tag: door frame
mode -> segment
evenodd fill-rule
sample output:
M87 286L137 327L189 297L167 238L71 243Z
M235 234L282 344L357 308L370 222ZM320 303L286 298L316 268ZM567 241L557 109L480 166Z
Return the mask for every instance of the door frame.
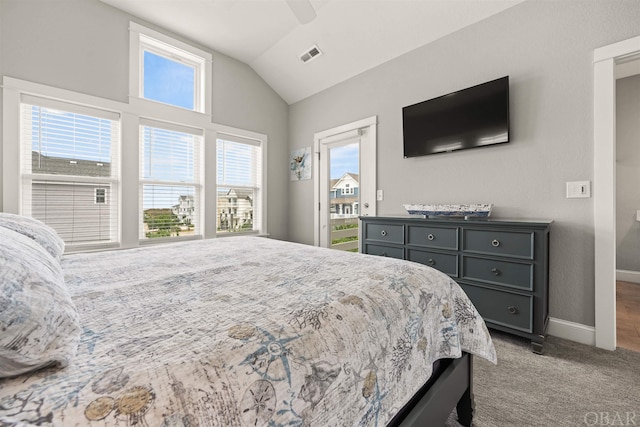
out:
M360 187L372 189L365 194L360 191L360 206L364 206L365 203L369 203L369 215L376 215L376 207L377 169L376 155L377 135L376 131L377 121L377 116L372 116L367 118L319 132L314 134L314 157L318 165L313 168L314 194L314 246L320 246L320 204L321 200L320 165L320 147L322 143L328 143L337 141L350 136L355 136L358 130L364 128L368 129L369 144L361 144L360 149ZM363 179L362 166L366 161L369 172ZM359 212L363 212L360 207Z
M639 36L593 50L594 51L593 63L594 69L594 214L595 260L594 264L595 292L595 347L611 350L615 350L616 344L616 231L615 181L616 177L616 63L628 57L640 54L640 36Z

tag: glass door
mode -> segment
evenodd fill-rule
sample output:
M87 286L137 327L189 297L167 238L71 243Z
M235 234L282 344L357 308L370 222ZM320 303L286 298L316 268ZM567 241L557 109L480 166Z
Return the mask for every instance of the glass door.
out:
M328 201L329 210L328 215L328 232L327 247L334 249L354 252L358 252L358 219L360 203L359 166L360 138L349 140L342 144L328 145L327 150L327 160L329 164Z
M376 130L377 118L373 116L362 120L317 133L314 137L314 152L317 156L318 162L314 172L315 190L314 201L317 208L314 214L314 245L346 251L359 252L359 216L376 216Z

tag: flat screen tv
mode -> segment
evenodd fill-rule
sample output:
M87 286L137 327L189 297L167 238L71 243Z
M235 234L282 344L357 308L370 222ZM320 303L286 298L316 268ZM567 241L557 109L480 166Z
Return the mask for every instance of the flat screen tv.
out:
M405 158L434 154L509 142L509 78L507 76L412 105L403 108L403 141Z

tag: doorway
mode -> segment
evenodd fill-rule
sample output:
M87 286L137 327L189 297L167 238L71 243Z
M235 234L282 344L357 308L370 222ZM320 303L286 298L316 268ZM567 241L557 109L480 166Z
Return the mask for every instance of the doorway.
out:
M640 181L640 127L637 122L640 115L640 59L616 64L616 214L616 347L640 351L640 210L640 193L637 186Z
M314 151L318 165L314 170L315 192L314 196L316 208L314 218L314 245L341 250L357 252L359 247L358 241L359 231L359 216L376 215L376 116L317 133L314 137Z
M595 247L595 343L597 347L615 351L616 345L616 247L615 231L616 227L615 186L616 170L615 161L616 157L615 108L615 77L616 65L640 54L640 36L596 49L594 53L594 221Z
M357 130L357 137L320 145L320 182L321 188L320 219L320 246L340 250L358 252L358 219L360 204L360 187L359 183L360 155L359 155L361 140L366 139L366 135L359 135L367 131Z

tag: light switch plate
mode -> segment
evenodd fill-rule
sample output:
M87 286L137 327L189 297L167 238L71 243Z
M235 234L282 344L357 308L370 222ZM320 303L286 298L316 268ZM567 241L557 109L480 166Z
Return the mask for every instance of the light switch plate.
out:
M566 182L566 198L587 198L591 197L591 190L590 181L577 181L573 182Z
M383 190L377 190L377 192L376 197L377 201L382 201L383 199Z

